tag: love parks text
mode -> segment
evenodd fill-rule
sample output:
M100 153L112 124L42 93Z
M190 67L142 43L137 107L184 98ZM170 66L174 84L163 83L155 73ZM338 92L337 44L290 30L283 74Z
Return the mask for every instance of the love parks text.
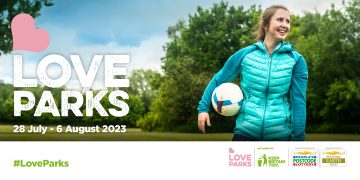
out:
M232 167L251 167L252 165L252 155L250 154L229 154L229 166Z
M23 63L21 55L14 55L14 87L37 87L40 81L43 85L54 88L61 87L67 84L72 75L72 69L70 64L65 57L57 54L51 54L43 58L37 66L37 75L38 79L23 79ZM91 88L102 61L105 58L105 75L104 73L105 87L110 88L129 87L129 79L118 79L115 77L127 75L126 68L114 66L120 64L125 64L129 63L130 55L94 55L91 64L87 73L86 73L81 61L79 55L70 55L70 59L81 84L82 88ZM66 116L68 116L69 109L77 116L84 116L80 109L84 102L86 103L86 107L85 116L93 116L93 109L96 109L101 116L107 116L109 115L100 102L103 97L107 94L107 91L99 91L95 96L93 91L85 91L85 95L77 91L61 91L61 116ZM14 116L21 116L21 111L28 111L35 107L36 101L34 94L29 91L14 91ZM114 116L119 117L127 115L129 111L129 106L123 101L117 98L128 99L129 97L127 93L121 90L116 90L111 92L108 99L111 104L121 109L109 108L109 113ZM34 116L41 116L42 113L50 113L54 116L60 116L60 114L52 94L51 91L44 91L39 101L35 111ZM47 67L53 63L58 64L62 70L61 76L55 79L50 78L47 73ZM76 98L75 102L69 102L69 98ZM23 104L22 99L27 98L27 103Z

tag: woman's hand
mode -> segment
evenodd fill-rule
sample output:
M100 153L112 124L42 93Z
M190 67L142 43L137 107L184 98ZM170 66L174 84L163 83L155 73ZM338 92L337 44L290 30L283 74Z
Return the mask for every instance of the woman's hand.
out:
M203 113L199 113L198 116L198 126L199 130L203 133L207 133L205 131L205 121L207 124L207 126L211 126L210 122L209 113L205 112L201 112Z

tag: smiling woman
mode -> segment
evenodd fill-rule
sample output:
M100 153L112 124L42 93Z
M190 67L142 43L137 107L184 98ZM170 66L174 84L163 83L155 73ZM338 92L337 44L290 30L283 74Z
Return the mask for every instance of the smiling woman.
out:
M240 86L244 96L243 103L237 117L233 140L305 140L306 106L307 68L305 60L301 55L294 50L291 44L284 41L290 30L290 12L286 7L279 5L273 5L265 10L259 22L257 38L258 42L253 44L238 51L229 58L222 69L214 76L208 85L199 103L198 110L198 126L201 132L205 132L205 122L210 127L209 108L211 95L216 87L224 83L233 81L236 77L240 76Z
M265 44L269 54L270 56L272 52L277 44L277 42L284 41L290 30L290 14L288 9L283 6L272 6L270 7L264 11L262 20L260 21L259 22L259 26L258 31L257 40L261 41L262 40Z

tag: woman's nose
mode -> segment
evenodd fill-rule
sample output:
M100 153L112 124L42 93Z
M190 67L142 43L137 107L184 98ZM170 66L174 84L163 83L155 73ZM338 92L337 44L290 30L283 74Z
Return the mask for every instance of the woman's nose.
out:
M290 24L285 22L284 21L281 25L281 27L288 28L289 29L290 28Z

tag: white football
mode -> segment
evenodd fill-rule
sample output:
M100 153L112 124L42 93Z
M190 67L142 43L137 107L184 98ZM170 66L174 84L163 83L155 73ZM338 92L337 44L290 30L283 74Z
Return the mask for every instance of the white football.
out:
M243 94L239 86L233 83L224 83L214 89L211 100L212 101L212 105L215 110L215 111L224 116L232 116L236 115L239 111L241 107L243 98Z

